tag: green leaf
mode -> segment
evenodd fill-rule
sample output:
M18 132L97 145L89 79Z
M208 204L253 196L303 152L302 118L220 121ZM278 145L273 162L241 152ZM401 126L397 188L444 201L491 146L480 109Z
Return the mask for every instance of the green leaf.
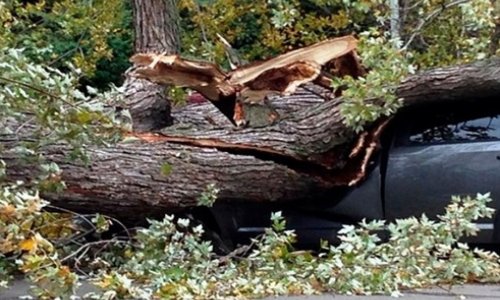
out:
M170 175L170 174L172 171L172 166L168 163L163 163L161 167L161 171L162 175L166 176Z
M92 222L94 223L96 227L96 231L99 233L105 232L109 230L109 226L110 226L112 222L106 217L100 214L96 214L94 218L92 218Z

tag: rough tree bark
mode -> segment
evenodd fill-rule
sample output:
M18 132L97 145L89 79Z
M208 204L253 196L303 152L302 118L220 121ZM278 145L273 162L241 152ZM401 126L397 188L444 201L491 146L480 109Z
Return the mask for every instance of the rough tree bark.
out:
M177 53L180 45L179 38L178 19L175 0L133 0L133 17L135 33L135 37L134 52L148 52L172 54ZM125 101L127 104L134 122L132 127L137 131L147 131L161 128L169 125L172 121L170 114L170 102L166 96L164 87L147 81L129 77L125 82Z
M262 128L249 128L237 130L211 104L191 105L171 113L176 121L174 125L156 133L136 133L137 140L122 143L106 148L89 149L92 160L88 167L66 160L67 145L53 145L44 149L47 156L57 162L63 171L62 176L68 187L63 193L42 195L55 205L83 212L96 211L124 218L158 215L197 205L197 199L209 184L215 184L220 190L218 201L310 201L331 199L337 187L354 185L363 179L370 158L377 147L378 138L385 122L380 120L371 125L367 131L357 135L343 125L339 109L342 99L336 99L326 102L319 96L322 91L314 86L309 86L288 97L277 97L270 100L281 114L288 116L275 125ZM407 108L440 102L452 105L457 101L498 101L500 93L500 59L493 59L474 64L433 70L409 78L402 83L397 92ZM11 178L20 179L33 175L33 169L21 163L16 157L4 152L0 158L7 162ZM17 140L4 137L0 142L10 148ZM171 166L169 174L162 173L161 169L164 164Z

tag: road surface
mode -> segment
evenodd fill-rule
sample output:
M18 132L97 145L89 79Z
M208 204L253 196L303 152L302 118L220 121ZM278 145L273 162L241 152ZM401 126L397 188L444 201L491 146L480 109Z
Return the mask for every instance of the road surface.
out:
M471 285L457 286L448 291L443 288L438 288L426 289L415 291L406 291L403 296L397 299L430 300L451 300L455 299L488 300L500 300L500 283L493 285ZM307 296L290 296L268 297L264 300L355 300L359 299L364 300L393 300L397 298L386 296L349 296L326 294L327 295ZM29 284L21 280L17 280L10 284L10 288L7 290L0 289L0 300L12 300L19 299L19 297L28 294ZM92 290L92 287L85 285L77 292L81 295Z
M374 296L351 296L335 295L301 296L271 297L265 298L265 300L359 300L390 300L401 299L424 300L456 300L460 299L473 300L500 300L500 284L494 285L466 285L453 287L450 291L440 288L425 289L416 291L410 291L404 292L402 297L396 298L388 296L382 296L378 295Z

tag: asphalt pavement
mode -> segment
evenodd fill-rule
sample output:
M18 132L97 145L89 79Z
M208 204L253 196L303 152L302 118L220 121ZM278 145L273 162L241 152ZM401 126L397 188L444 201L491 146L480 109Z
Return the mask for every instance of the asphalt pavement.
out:
M500 284L490 285L471 285L455 286L448 290L444 288L434 288L411 291L404 291L402 296L397 299L430 300L449 300L456 299L491 300L500 300ZM371 296L351 296L328 294L323 295L305 296L290 296L268 297L263 300L352 300L357 299L368 300L392 300L397 298L379 295ZM29 284L25 281L21 280L16 280L10 284L10 288L7 290L0 289L0 300L15 300L22 296L28 295ZM91 286L85 284L79 289L78 294L82 295L93 290Z
M371 300L393 300L395 299L434 300L471 299L476 300L500 300L500 284L493 285L466 285L453 287L449 290L444 288L437 288L424 289L413 291L403 291L403 296L396 298L389 296L378 295L370 296L350 296L329 294L313 296L294 296L272 297L265 298L265 300L336 300L352 300L356 299Z

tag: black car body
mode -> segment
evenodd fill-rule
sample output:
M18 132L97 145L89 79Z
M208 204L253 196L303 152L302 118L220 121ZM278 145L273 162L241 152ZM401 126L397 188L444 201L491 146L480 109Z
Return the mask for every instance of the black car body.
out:
M286 219L288 228L297 231L299 243L312 246L317 245L320 239L325 239L335 243L337 231L345 224L355 224L364 218L392 220L412 216L419 216L423 213L432 218L444 212L444 208L450 201L452 195L476 194L490 192L493 200L490 206L498 210L500 206L500 107L493 101L479 108L472 102L454 105L426 107L400 112L392 120L381 141L381 149L371 160L371 171L363 183L355 187L337 190L333 193L332 199L305 203L274 203L216 204L211 211L223 239L234 243L247 242L248 238L263 232L265 228L270 226L270 214L274 211L282 211ZM478 236L468 238L469 242L500 244L500 218L497 212L493 219L479 220L477 224L481 230Z

